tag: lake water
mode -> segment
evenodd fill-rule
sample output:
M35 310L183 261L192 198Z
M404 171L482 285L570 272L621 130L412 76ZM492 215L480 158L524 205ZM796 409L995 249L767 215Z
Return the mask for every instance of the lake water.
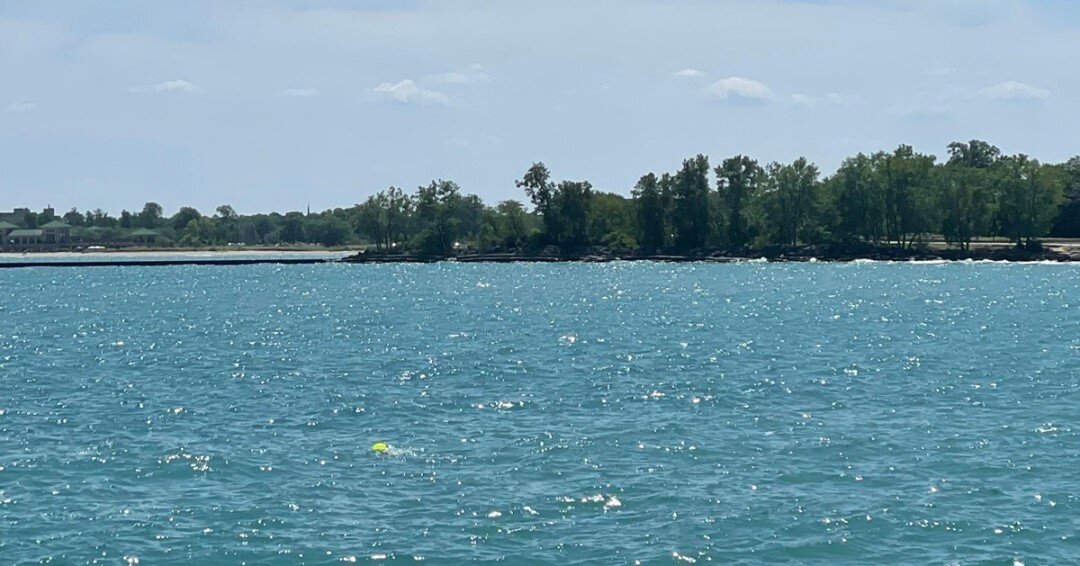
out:
M614 263L602 265L346 265L211 267L31 268L0 273L0 563L217 564L457 563L472 561L514 564L845 563L1063 563L1080 561L1080 266L975 264L778 264L688 265ZM386 455L371 452L376 440L392 445Z

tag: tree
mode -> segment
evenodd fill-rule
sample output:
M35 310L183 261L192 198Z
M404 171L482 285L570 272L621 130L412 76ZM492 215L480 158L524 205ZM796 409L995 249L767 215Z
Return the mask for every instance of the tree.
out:
M817 202L819 186L817 167L801 157L791 164L770 163L766 168L764 178L760 191L754 198L763 213L758 220L764 225L762 231L771 236L770 240L792 245L797 244L801 235L806 233L808 221L813 218Z
M993 198L989 170L971 167L962 162L952 161L937 170L938 203L942 216L941 232L947 243L958 246L962 249L970 249L971 240L978 235L987 233L991 223L993 208Z
M305 220L305 233L308 239L315 243L329 247L344 245L348 241L351 230L349 224L335 214L313 215Z
M230 243L239 240L239 230L238 226L239 216L233 208L229 204L224 204L217 207L215 218L218 231L216 240L220 242Z
M496 209L499 229L502 239L507 245L515 247L521 245L527 236L528 214L520 202L513 200L506 200L499 203Z
M968 142L953 142L948 145L949 163L962 165L977 169L986 169L992 167L997 161L1001 154L999 148L981 140L972 140Z
M756 161L747 156L739 155L725 160L716 169L718 191L724 207L723 218L727 228L727 240L730 245L738 247L746 245L750 239L746 206L752 195L757 190L763 171Z
M916 236L934 230L938 223L931 187L931 176L934 166L935 156L915 153L911 146L901 145L893 153L880 158L879 165L881 179L886 236L888 240L895 241L902 247L912 246Z
M203 217L195 208L189 207L182 207L171 219L171 224L176 231L183 231L190 221Z
M181 245L196 246L211 245L219 243L218 236L218 229L215 219L206 217L199 217L191 221L185 226L180 241Z
M153 229L159 227L163 213L163 208L158 204L154 202L146 202L142 210L138 215L138 224L142 227L148 229Z
M635 186L632 193L634 199L637 240L644 249L650 252L654 252L664 247L667 239L666 212L659 182L655 174L650 173L641 177Z
M877 243L884 234L884 202L882 180L879 174L879 165L885 155L880 153L870 156L860 153L855 156L846 159L828 183L832 207L836 214L836 224L832 229L842 240L860 239Z
M553 218L555 227L554 237L555 243L564 250L571 250L586 246L591 243L589 226L590 212L593 194L591 182L583 181L562 181L556 187L553 195L549 214Z
M1020 247L1024 243L1030 247L1034 238L1045 235L1051 227L1058 210L1058 206L1064 200L1064 179L1060 169L1043 165L1023 154L999 159L998 191L999 207L1004 224L1004 233Z
M129 229L135 227L135 216L126 210L122 210L119 223L120 227L125 229Z
M356 220L358 232L367 236L376 246L377 251L386 251L396 246L397 242L403 242L407 240L406 230L412 207L412 200L399 188L392 186L371 196L360 206Z
M116 219L109 216L108 213L99 208L86 212L86 225L89 226L114 227L117 223Z
M703 248L708 245L711 236L709 194L711 188L709 177L710 172L708 158L700 154L692 158L684 160L682 167L674 177L672 212L672 223L675 234L675 247L681 251Z
M454 249L457 238L460 221L456 215L461 205L460 187L452 181L439 180L418 188L415 198L417 216L425 224L420 234L423 250L428 253L446 255Z
M1050 234L1057 237L1080 238L1080 156L1075 156L1058 166L1065 184L1065 200L1060 209Z
M948 145L950 158L938 177L939 190L938 203L942 216L942 234L949 244L957 245L962 249L970 249L971 240L976 236L988 233L995 207L992 187L994 176L993 168L1000 157L1000 149L979 139L969 142L953 142Z
M637 248L637 242L635 236L634 209L633 202L625 197L614 193L600 192L593 192L588 209L589 221L590 241L615 250L625 251Z
M86 222L86 217L75 208L73 208L63 215L63 221L72 226L83 226Z
M543 162L535 162L526 172L522 179L514 182L518 188L522 188L534 206L536 211L542 216L544 225L544 232L549 241L554 241L557 221L553 213L554 199L556 187L554 183L550 181L550 173Z

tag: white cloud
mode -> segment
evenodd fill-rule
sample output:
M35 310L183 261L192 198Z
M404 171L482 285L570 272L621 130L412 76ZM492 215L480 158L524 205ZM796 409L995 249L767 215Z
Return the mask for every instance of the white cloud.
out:
M482 64L477 63L470 66L464 70L437 74L426 77L425 82L432 84L464 84L490 81L490 77L486 72Z
M385 82L367 91L375 100L391 101L405 104L414 103L426 105L434 104L447 105L450 101L445 95L439 92L422 88L414 81L409 78L396 83Z
M848 106L859 103L860 99L856 97L852 97L833 92L821 96L813 96L797 93L790 96L792 105L810 108L816 108L824 105L837 106Z
M31 112L37 109L37 105L35 102L27 101L20 101L8 105L5 109L5 112L12 114L23 114Z
M886 110L888 114L902 118L926 119L939 118L948 114L950 109L947 106L939 104L931 104L927 105L899 105L890 107Z
M316 88L290 88L281 91L276 95L280 97L295 98L303 98L316 97L322 94L321 90Z
M447 146L460 148L465 149L469 148L473 145L467 140L455 137L448 139L443 144Z
M184 80L170 80L158 83L130 87L128 91L134 93L163 93L167 92L200 93L201 89L191 82Z
M950 75L956 72L956 70L954 67L945 66L939 67L926 71L926 74L936 76L945 76Z
M683 78L698 78L706 76L706 74L699 70L691 68L686 68L679 71L672 73L673 76Z
M773 91L765 84L755 80L739 77L728 77L712 83L706 90L709 96L717 100L743 104L760 104L769 102L775 98Z
M1008 81L988 87L979 91L980 95L988 98L1002 100L1043 100L1049 97L1050 91L1016 81Z

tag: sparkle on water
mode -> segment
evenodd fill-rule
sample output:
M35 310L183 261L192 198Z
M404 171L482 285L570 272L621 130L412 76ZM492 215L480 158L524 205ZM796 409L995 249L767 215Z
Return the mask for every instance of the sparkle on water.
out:
M603 563L1063 563L1080 556L1080 436L1080 269L1070 265L937 264L683 265L635 263L598 265L364 265L30 269L0 272L0 561L109 564L414 562ZM376 440L391 445L382 456L370 450Z

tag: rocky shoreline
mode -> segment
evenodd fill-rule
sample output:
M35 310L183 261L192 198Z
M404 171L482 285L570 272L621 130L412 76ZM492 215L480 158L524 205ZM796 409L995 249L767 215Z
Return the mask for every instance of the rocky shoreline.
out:
M864 244L830 244L819 246L771 246L760 248L713 250L702 250L686 254L646 254L594 248L573 253L560 253L554 249L532 252L521 251L481 253L465 251L447 255L424 255L404 253L361 252L338 261L349 263L429 263L441 261L453 261L465 263L517 263L644 261L675 262L707 262L720 263L753 260L765 260L773 262L849 262L859 260L890 261L988 261L1021 262L1080 262L1080 250L1069 252L1048 249L1032 250L1011 247L991 248L977 248L973 250L893 247Z

